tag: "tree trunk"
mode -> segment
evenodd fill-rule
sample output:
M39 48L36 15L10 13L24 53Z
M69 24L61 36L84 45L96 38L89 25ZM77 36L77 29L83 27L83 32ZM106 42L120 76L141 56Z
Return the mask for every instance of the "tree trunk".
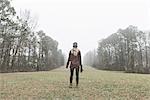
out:
M147 50L147 46L145 44L145 46L146 52L145 50L146 58L146 69L148 66L148 55Z

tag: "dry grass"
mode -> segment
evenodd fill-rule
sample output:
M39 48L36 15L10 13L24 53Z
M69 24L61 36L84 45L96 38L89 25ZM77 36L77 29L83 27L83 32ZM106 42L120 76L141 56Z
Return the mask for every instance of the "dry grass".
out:
M131 74L119 72L112 71L102 71L87 67L88 68L84 68L84 72L80 74L80 81L79 88L74 87L69 89L68 85L69 81L69 70L67 70L63 68L56 69L51 71L43 72L12 73L10 73L0 74L0 99L3 100L150 100L150 75L136 74Z

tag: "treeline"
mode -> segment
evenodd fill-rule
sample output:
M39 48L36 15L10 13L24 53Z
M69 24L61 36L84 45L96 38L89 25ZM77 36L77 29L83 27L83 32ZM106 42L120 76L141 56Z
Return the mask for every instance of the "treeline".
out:
M94 50L89 51L85 54L83 58L83 62L84 64L89 66L96 67L98 64L97 52L98 51L94 49Z
M0 72L7 72L26 71L32 71L49 70L62 65L64 64L64 57L62 51L58 49L58 42L45 34L42 30L37 32L34 31L34 26L35 28L36 24L33 20L34 19L30 16L30 12L28 11L23 12L21 16L17 16L14 7L12 7L9 0L0 0Z
M98 46L97 52L93 54L94 51L88 52L85 56L85 63L89 65L88 61L89 62L91 62L90 65L99 69L112 70L119 70L127 72L138 73L150 73L150 32L144 32L138 29L137 27L131 25L125 29L120 29L115 33L114 33L106 38L99 41ZM93 61L92 62L91 58L91 56L95 58L93 59L97 59Z

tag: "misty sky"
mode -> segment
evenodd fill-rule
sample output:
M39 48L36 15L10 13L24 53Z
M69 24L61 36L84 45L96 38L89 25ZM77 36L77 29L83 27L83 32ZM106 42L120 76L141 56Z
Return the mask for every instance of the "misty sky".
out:
M13 5L15 8L18 14L19 14L20 10L24 10L26 9L31 11L32 15L37 17L38 19L38 25L37 30L42 30L54 39L58 41L59 43L59 48L62 49L65 54L69 52L69 49L73 48L72 47L72 42L77 41L79 45L79 48L83 54L92 49L97 48L98 44L98 41L110 35L111 34L116 32L119 28L123 28L123 29L129 26L129 25L133 25L138 26L139 29L144 30L150 30L150 0L13 0Z

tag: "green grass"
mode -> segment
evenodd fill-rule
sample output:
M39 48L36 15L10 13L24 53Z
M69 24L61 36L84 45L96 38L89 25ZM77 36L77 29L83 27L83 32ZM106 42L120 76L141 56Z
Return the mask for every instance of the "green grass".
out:
M65 69L66 68L61 68L50 71L42 72L32 72L10 73L6 73L0 74L0 100L150 100L150 75L146 74L147 75L141 74L132 74L120 72L110 71L102 71L87 67L88 68L84 68L84 72L80 74L80 81L79 88L75 88L75 80L73 81L74 83L74 87L69 89L68 85L69 81L69 70Z

